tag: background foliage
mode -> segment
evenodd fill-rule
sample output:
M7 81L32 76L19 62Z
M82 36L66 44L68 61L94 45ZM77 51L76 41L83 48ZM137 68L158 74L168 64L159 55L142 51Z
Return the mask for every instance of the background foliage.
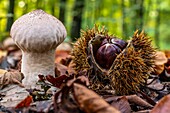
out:
M33 10L38 9L42 9L60 19L65 25L68 32L68 36L67 40L73 41L80 36L80 29L84 29L93 27L95 23L100 26L105 25L108 30L110 34L114 34L125 39L127 39L132 36L133 33L136 29L143 30L151 37L155 46L161 49L170 49L170 15L169 17L170 11L170 0L0 0L0 39L1 41L9 35L10 28L13 21L20 17L22 15Z

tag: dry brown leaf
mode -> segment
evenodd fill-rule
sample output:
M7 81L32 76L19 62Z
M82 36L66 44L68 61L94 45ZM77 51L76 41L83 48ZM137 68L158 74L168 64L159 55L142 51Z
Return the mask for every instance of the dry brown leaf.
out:
M69 65L68 67L60 63L55 63L55 75L58 76L64 75L68 74L71 75L76 73L72 66Z
M9 84L17 84L23 87L23 84L22 86L21 82L24 77L25 76L21 73L16 71L17 72L8 72L4 70L0 70L0 89L1 89L8 85Z
M155 106L152 110L151 113L170 113L170 94L166 96L161 99Z
M168 58L168 60L166 64L165 65L165 69L168 75L169 73L170 75L170 58Z
M13 85L8 85L8 86L1 90L0 91L0 95L1 93L5 95L0 102L0 105L4 106L8 108L10 107L11 108L17 108L24 107L28 107L31 102L32 102L32 98L29 93L29 92L26 91L26 89L21 87L17 85L15 85L11 84Z
M160 51L157 51L156 54L155 61L154 74L158 75L162 73L164 69L164 64L168 61L167 57L166 57L164 52Z
M71 61L68 66L68 73L71 75L76 73L76 72L74 68L75 64L74 65L73 61Z
M154 107L143 99L136 95L119 96L117 96L109 95L111 96L107 95L105 95L104 97L106 102L111 103L112 107L113 106L123 113L131 113L131 107L129 106L132 105L139 106L145 108L152 108ZM130 105L128 104L130 103Z
M28 96L18 104L15 108L18 108L29 107L30 105L33 101L33 100L32 96Z
M167 61L168 60L164 52L160 51L157 51L156 53L155 60L155 64L158 65L164 65Z
M55 63L55 67L56 73L55 71L56 76L58 76L65 75L68 70L68 67L63 65L59 63Z
M159 75L164 71L164 67L166 66L163 65L155 65L154 69L154 73L152 74Z
M164 51L167 58L170 58L170 50L166 50Z
M70 52L71 51L63 50L57 50L56 53L55 59L55 63L61 63L59 62L63 59L65 59L69 56Z
M122 112L120 113L131 113L131 108L127 98L125 97L127 96L111 96L113 97L109 97L105 98L106 101L112 104L110 105L116 108L120 111Z
M84 86L83 86L79 84L74 83L74 87L73 88L74 92L74 96L79 105L79 107L87 113L121 113L118 110L111 106L102 98L97 94L91 90L90 90Z
M149 108L153 108L153 106L149 103L147 102L143 99L136 95L128 95L130 96L126 96L126 97L130 103L136 103L134 104L138 105L142 107Z

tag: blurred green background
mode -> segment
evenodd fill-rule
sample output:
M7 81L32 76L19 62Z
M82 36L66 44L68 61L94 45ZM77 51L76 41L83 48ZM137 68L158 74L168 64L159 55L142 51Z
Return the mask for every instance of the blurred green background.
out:
M22 15L33 10L38 9L42 9L48 13L53 15L62 21L66 27L68 32L67 41L73 41L80 36L80 30L82 29L84 30L88 28L92 28L96 24L100 26L105 25L108 30L110 34L115 34L115 35L124 39L129 39L133 34L136 29L143 30L152 38L154 46L162 50L170 49L170 0L0 0L0 42L4 39L9 36L10 27L14 21Z

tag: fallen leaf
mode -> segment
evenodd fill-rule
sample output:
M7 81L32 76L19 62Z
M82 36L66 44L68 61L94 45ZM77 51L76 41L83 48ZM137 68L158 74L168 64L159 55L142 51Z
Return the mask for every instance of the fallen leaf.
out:
M71 88L65 85L66 86L63 86L61 90L57 92L54 96L54 105L55 113L80 113L80 110L77 105L74 98L72 97L74 96L70 96L70 90Z
M81 84L74 83L73 88L74 93L74 97L76 100L80 108L86 112L87 113L121 113L118 110L111 106L102 98L97 94L91 90L90 90L84 86L80 85Z
M68 67L59 63L56 63L55 66L56 70L55 68L56 72L57 70L56 77L62 76L60 75L65 75L68 71Z
M164 70L164 65L155 65L154 68L154 73L151 73L155 75L160 75Z
M130 95L125 97L128 99L129 103L136 103L134 104L138 105L142 107L149 108L153 108L153 106L149 103L147 102L143 99L136 95Z
M170 111L170 105L169 107L170 99L170 95L166 95L168 96L163 97L155 106L150 113L169 113Z
M158 80L156 80L152 82L152 84L147 85L147 87L155 90L160 90L164 88L164 85Z
M73 61L71 61L68 66L68 72L71 76L71 74L75 74L76 73L75 68L74 70L75 65Z
M30 95L26 90L26 89L21 87L17 85L8 85L8 86L1 90L0 89L0 93L3 93L5 95L0 102L0 105L4 106L8 108L11 108L9 107L13 108L28 107L29 105L32 101L32 97L30 97Z
M166 50L164 51L167 58L170 58L170 50Z
M111 106L115 107L117 109L122 113L131 113L131 108L127 98L125 97L127 96L113 96L111 97L105 98L105 101L111 104Z
M50 112L50 108L52 107L53 101L51 100L46 100L44 101L39 101L32 103L31 102L30 108L34 108L35 109L34 112L41 113L46 113Z
M55 63L61 63L59 62L63 59L65 59L69 56L70 52L71 51L63 50L56 50Z
M61 59L60 63L66 66L68 66L72 60L72 56L70 55L68 55L65 59Z
M29 107L31 102L33 101L32 96L28 96L18 104L15 108L17 109L18 108Z
M69 76L63 75L62 75L58 77L54 77L50 75L47 75L46 78L47 82L48 81L54 86L58 88L62 87L61 86L68 77Z
M170 49L169 51L165 51L165 54L168 60L166 64L165 65L165 69L169 76L170 76Z
M154 70L153 74L157 75L161 74L164 70L164 64L168 61L167 57L166 57L164 52L160 51L157 51L156 54L155 59L155 63Z
M158 65L164 65L167 61L168 60L164 52L160 51L158 51L154 54L156 55L155 58L155 64Z
M153 106L149 103L147 102L143 99L136 95L129 95L125 96L126 98L130 104L135 104L133 105L138 106L146 108L153 108ZM109 96L111 95L106 96L104 95L105 100L109 103L111 103L115 101L120 101L118 100L125 97L123 96L111 96L113 95ZM126 106L124 107L129 107L127 106ZM126 105L125 102L124 104Z
M0 74L0 89L1 89L8 85L9 84L17 84L23 87L22 83L21 82L24 77L24 76L21 72L15 71L17 72L6 72L2 70L1 71L2 74Z

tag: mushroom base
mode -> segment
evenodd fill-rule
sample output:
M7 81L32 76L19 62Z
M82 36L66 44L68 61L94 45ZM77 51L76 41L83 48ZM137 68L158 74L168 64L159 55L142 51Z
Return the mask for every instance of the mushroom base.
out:
M54 76L55 74L55 62L54 64L55 56L55 50L51 50L53 51L50 51L42 53L26 52L22 52L22 62L21 71L24 75L24 78L22 82L26 88L34 88L36 87L36 83L39 79L38 75L40 74L46 76L46 75L50 75Z

